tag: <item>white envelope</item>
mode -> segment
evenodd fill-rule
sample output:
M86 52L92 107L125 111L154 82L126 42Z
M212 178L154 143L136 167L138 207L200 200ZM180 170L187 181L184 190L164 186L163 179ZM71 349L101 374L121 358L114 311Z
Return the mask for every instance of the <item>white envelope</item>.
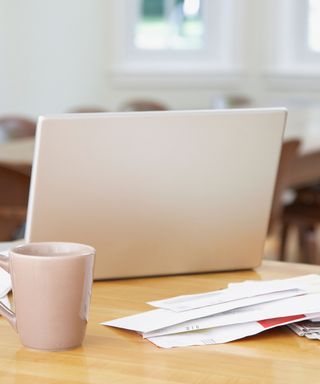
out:
M311 315L306 315L290 316L290 317L266 320L264 321L243 323L243 324L230 325L214 328L198 331L155 337L148 338L148 340L159 347L164 348L182 347L198 345L205 345L225 343L239 339L259 333L272 328L308 319Z
M284 291L286 292L279 292L242 299L236 300L230 302L204 307L182 312L175 312L164 309L159 309L145 312L102 323L104 325L122 328L132 330L143 333L151 332L156 330L185 322L190 320L202 318L208 316L213 315L234 309L248 306L276 299L290 300L285 298L289 295L296 295L296 292ZM318 309L311 310L308 312L320 312L320 294L318 294L319 300L314 306ZM278 301L273 301L274 303Z
M149 302L147 303L157 308L168 309L178 312L193 309L200 308L206 306L213 305L244 298L270 293L290 290L295 289L299 290L303 293L318 291L320 292L320 275L306 275L293 278L279 280L257 281L246 281L238 283L232 283L228 285L228 288L216 291L190 295L179 296L171 298Z
M242 308L238 308L230 311L215 315L197 319L195 319L151 332L143 333L143 337L146 338L157 336L204 329L248 322L301 314L302 313L314 313L314 316L319 316L320 312L320 302L314 301L320 299L320 294L315 299L313 295L303 295L286 299L264 303Z

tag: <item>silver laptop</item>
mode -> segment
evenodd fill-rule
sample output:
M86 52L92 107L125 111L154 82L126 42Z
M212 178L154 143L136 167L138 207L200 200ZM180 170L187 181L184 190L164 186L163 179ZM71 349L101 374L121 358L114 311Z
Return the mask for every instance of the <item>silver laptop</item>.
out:
M258 266L261 261L286 117L285 109L250 109L242 110L146 112L126 113L74 114L40 117L38 124L26 230L26 241L66 241L86 243L96 247L95 279L104 279L245 269Z

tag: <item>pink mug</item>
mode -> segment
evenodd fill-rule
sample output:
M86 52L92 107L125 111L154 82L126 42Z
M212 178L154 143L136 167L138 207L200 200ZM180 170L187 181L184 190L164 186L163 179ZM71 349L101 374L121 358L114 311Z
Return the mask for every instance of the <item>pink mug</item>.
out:
M31 243L16 247L9 251L9 258L0 254L0 266L11 274L15 313L0 302L0 314L4 316L18 333L22 344L29 348L45 350L61 350L73 348L81 345L85 335L92 285L95 249L87 245L73 243L53 242L45 242L41 243Z

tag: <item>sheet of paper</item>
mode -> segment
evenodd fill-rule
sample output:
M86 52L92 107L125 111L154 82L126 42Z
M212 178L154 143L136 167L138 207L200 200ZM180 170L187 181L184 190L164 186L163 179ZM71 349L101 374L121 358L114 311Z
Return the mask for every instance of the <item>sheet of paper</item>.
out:
M316 334L320 337L320 322L315 322L313 318L309 320L301 321L301 322L288 325L288 327L300 336L306 336L309 334Z
M182 312L176 312L164 309L158 309L144 312L134 315L125 317L102 323L104 325L122 328L132 330L143 333L154 331L162 328L171 326L195 319L199 319L204 317L213 315L234 309L252 305L272 300L276 300L283 299L289 296L296 295L296 292L284 291L286 292L279 292L236 300L230 302L204 307ZM314 306L319 310L312 310L308 312L320 312L320 300L318 304ZM277 301L273 301L274 304Z
M0 298L0 301L10 309L11 307L10 302L8 298L8 296L3 296L5 297Z
M314 333L309 333L305 335L308 339L313 339L320 340L320 334L316 332Z
M263 292L263 293L279 291L283 290L296 288L309 291L308 292L316 291L319 289L320 279L320 275L314 274L310 274L291 278L262 281L256 280L249 280L241 282L235 283L231 283L227 286L229 290L241 291L245 292L249 290L255 290L258 292Z
M319 317L320 311L320 294L309 294L301 296L289 298L281 300L254 305L247 307L235 309L224 313L197 319L195 319L151 332L143 333L143 337L148 338L150 337L204 329L248 322L301 314L302 313L314 313L314 316Z
M247 281L239 283L235 283L229 284L228 288L217 291L208 292L199 294L181 296L160 300L148 302L148 304L158 308L167 309L178 312L222 303L235 300L242 298L249 297L275 292L296 289L301 291L301 293L306 293L316 291L320 291L320 275L307 275L281 280L257 281Z
M0 270L0 297L7 295L7 294L11 289L11 278L9 274L4 270L1 267Z
M265 320L257 322L252 322L240 324L224 326L210 329L177 334L148 338L148 340L159 347L164 348L182 347L198 345L205 345L225 343L239 339L259 333L272 328L295 322L304 320L309 318L309 314L305 315L299 315L273 319Z

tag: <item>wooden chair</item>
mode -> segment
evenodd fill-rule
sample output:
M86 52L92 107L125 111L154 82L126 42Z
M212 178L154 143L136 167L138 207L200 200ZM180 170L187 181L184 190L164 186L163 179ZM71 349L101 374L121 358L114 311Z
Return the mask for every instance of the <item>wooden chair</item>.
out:
M10 241L24 235L22 230L26 219L30 179L30 176L16 169L8 167L4 164L0 164L0 179L1 183L0 196L0 241Z
M286 260L286 250L288 233L291 227L296 227L298 230L299 239L300 261L306 263L319 264L320 260L318 250L316 232L317 227L320 223L320 183L302 187L296 190L296 198L292 203L285 206L282 213L282 226L281 245L280 256L282 261Z
M3 141L20 138L31 137L35 136L36 126L36 121L29 118L18 116L13 115L11 116L6 116L0 117L0 130L2 137Z
M136 99L138 100L133 100L129 101L123 105L120 109L120 111L161 111L169 109L163 104L159 102L150 100L142 100Z
M268 233L271 233L277 224L282 222L283 206L284 208L283 196L285 191L289 186L290 172L296 158L300 144L300 141L296 139L291 139L293 140L288 140L283 143L281 152L280 157L274 192L272 205L269 224Z
M95 113L108 112L107 110L101 107L93 106L77 106L79 107L75 107L69 110L67 113Z

